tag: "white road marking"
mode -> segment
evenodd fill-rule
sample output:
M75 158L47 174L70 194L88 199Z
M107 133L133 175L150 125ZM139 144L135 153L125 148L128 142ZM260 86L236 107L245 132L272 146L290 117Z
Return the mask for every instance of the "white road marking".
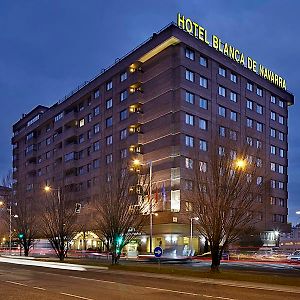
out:
M24 286L28 287L28 285L17 282L10 281L6 281L4 282L9 283L17 285Z
M227 300L234 300L236 299L223 297L209 295L193 293L189 292L180 291L167 289L151 287L149 287L147 286L143 288L154 290L165 292L180 294L194 296L198 296L202 297L218 299Z
M47 290L45 288L33 286L32 288L45 291Z
M95 300L93 299L84 297L76 295L66 293L62 292L59 293L62 295L68 296L72 297L85 300Z

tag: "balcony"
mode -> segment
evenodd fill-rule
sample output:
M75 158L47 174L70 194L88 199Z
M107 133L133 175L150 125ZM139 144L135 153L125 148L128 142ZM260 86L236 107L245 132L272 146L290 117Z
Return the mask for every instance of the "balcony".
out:
M33 149L27 152L26 153L25 155L27 160L30 162L34 159L36 158L36 151L37 153L36 149Z
M66 141L70 139L77 140L77 128L75 127L70 127L66 129L65 130L63 134L63 136L65 140Z
M129 147L129 151L132 153L140 154L144 153L141 151L143 150L142 147L143 147L142 144L135 144L137 145L132 145Z
M130 94L133 94L138 92L143 93L142 87L140 86L142 86L141 82L137 82L135 83L131 85L130 84L129 90Z
M136 103L129 106L129 112L132 113L143 113L142 106L142 104L140 103Z

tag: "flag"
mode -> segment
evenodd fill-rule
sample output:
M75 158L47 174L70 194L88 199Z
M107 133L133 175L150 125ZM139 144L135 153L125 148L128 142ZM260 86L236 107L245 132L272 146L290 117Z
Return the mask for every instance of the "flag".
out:
M162 197L163 205L163 209L165 209L166 197L165 183L163 181L162 190Z

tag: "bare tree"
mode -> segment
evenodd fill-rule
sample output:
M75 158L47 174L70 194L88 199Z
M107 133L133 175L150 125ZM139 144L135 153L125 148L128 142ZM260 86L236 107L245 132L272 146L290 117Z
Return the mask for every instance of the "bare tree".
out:
M10 190L6 198L6 206L8 211L10 211L10 216L7 214L5 218L6 222L11 226L11 223L16 230L18 235L20 245L22 246L25 256L28 256L31 248L38 233L37 216L37 212L35 202L28 199L22 197L21 189L14 189L13 184L13 180L12 173L10 170L2 180L2 185L9 188Z
M249 226L253 225L258 219L255 213L256 203L255 198L265 192L266 186L266 177L262 176L261 173L263 168L259 167L261 162L257 161L257 157L249 154L249 149L245 148L234 151L232 145L225 149L222 147L218 148L219 145L218 140L212 147L207 158L207 162L200 161L198 154L193 162L194 167L193 178L193 189L187 192L187 196L192 205L191 217L196 217L197 220L196 225L200 234L206 238L210 245L212 261L211 266L211 271L219 271L219 267L223 252L229 244L235 242L243 231Z
M116 264L119 260L122 249L140 232L149 215L149 203L147 195L149 188L148 175L140 175L129 170L127 166L123 167L117 164L110 169L108 174L102 176L106 178L101 178L99 188L100 193L99 197L94 204L96 212L96 225L100 237L106 246L107 250L112 253L112 264Z
M51 245L60 261L64 261L65 258L69 249L69 244L77 232L80 231L80 227L77 221L77 214L75 210L75 203L73 197L72 198L73 193L66 193L59 189L54 191L49 189L45 200L42 204L43 208L42 209L41 222L42 220L41 228L42 232L48 239Z

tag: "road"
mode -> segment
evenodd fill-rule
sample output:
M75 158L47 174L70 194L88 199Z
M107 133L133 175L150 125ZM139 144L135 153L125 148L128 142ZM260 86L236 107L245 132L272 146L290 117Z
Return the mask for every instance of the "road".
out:
M215 281L202 279L175 278L165 275L160 275L141 273L91 269L84 271L76 271L52 269L40 267L17 265L6 263L0 263L0 299L29 300L41 299L44 300L73 300L79 299L88 300L104 300L108 299L117 300L123 299L138 300L157 300L178 299L182 300L189 299L248 300L274 300L278 299L291 300L300 298L300 289L291 289L287 287L256 286L253 284L248 286L246 283L233 283L221 282L215 283Z

